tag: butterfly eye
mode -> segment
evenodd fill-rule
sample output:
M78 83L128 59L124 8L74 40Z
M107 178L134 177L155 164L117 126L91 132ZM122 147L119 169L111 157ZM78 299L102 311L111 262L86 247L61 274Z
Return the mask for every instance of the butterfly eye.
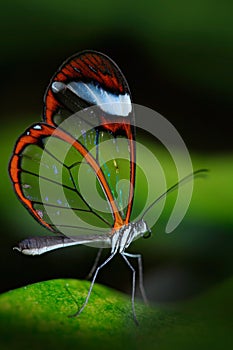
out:
M143 235L143 238L147 239L150 238L152 233L150 229L148 232Z
M142 235L143 238L149 238L151 235L151 231L146 222L142 219L137 222L136 223L137 227L137 231L140 231Z

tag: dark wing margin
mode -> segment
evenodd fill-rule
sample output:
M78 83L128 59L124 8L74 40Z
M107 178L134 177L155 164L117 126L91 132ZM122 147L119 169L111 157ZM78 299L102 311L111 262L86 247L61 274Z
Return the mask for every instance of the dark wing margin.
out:
M72 81L79 82L77 81L88 82L95 82L95 84L99 84L106 90L116 94L122 94L129 91L129 88L125 78L117 65L107 56L99 52L88 50L74 55L69 58L60 66L58 70L52 78L45 94L44 99L44 121L50 125L54 125L54 116L63 106L64 102L60 101L54 93L52 89L52 84L55 82L64 83L68 83ZM69 112L72 114L86 107L90 106L90 104L76 96L75 103L71 106L70 104ZM71 100L74 96L73 94L70 98Z
M77 216L88 215L85 213L90 213L97 221L102 223L106 229L112 227L115 221L122 225L122 219L119 213L103 173L93 156L85 149L85 147L71 136L60 129L46 124L40 123L32 126L18 139L9 166L9 172L15 190L19 198L32 215L44 226L53 232L59 232L59 226L65 226L62 220L55 225L47 219L43 212L43 207L50 206L56 210L60 216L63 211L65 216L69 209L78 211ZM40 154L35 152L29 148L36 146L44 151L44 147L43 143L45 139L51 137L67 144L73 149L80 155L95 173L97 178L102 185L103 191L110 208L111 216L113 220L108 220L90 206L78 191L70 175L66 177L66 183L60 183L56 181L56 175L59 171L59 157L53 156L58 161L56 166L52 165L53 173L53 178L45 178L38 175L38 167L43 165ZM56 186L60 186L64 187L64 191L69 191L69 195L78 197L81 204L79 208L73 208L70 204L73 199L64 207L64 203L60 203L56 197L56 203L47 203L45 199L37 198L33 191L33 187L29 184L35 177L41 181L45 180L49 181L50 193L56 193ZM26 162L25 169L21 168L25 162L32 160L32 154L29 152L33 152L33 166L31 169ZM26 176L24 183L21 178ZM47 171L48 166L46 163L45 172ZM100 231L97 226L97 232L102 232ZM60 167L65 167L61 163ZM78 229L77 225L74 229ZM27 154L24 153L26 149ZM49 152L47 152L50 157Z
M127 94L131 96L127 82L119 67L110 58L103 54L98 52L89 50L90 51L84 51L71 57L62 64L51 80L44 97L44 121L50 125L57 126L72 114L92 105L89 101L83 99L66 87L72 83L91 83L95 86L99 86L102 90L110 93L116 96ZM126 212L123 218L125 224L129 224L134 195L136 154L135 145L135 127L134 112L132 111L128 117L114 115L114 118L103 112L99 119L97 128L95 128L97 137L100 132L104 131L113 135L121 135L128 139L130 158L130 184L128 196L128 204ZM115 221L114 227L117 228L122 225L122 219ZM52 87L54 83L62 87L55 92ZM90 119L85 121L90 127L92 122ZM98 164L98 154L96 160Z

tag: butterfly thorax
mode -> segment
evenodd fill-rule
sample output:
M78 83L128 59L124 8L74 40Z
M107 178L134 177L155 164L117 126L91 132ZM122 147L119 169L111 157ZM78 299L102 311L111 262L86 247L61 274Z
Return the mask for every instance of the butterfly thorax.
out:
M141 220L140 220L136 222L132 222L128 224L121 227L120 229L116 230L112 236L111 241L111 246L112 248L111 253L115 253L117 252L122 253L130 245L132 241L138 238L143 236L144 233L148 232L148 227L146 223L142 218Z

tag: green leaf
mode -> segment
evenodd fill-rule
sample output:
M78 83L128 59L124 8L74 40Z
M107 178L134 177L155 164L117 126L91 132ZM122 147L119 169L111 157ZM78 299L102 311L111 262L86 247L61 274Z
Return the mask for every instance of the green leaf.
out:
M139 322L139 327L133 323L130 298L108 288L96 284L87 307L79 317L68 318L82 305L90 285L88 281L66 280L59 279L38 283L8 292L0 296L0 325L1 335L0 346L1 350L6 349L81 349L160 349L217 349L230 347L233 343L232 326L232 303L233 279L228 280L221 285L194 300L164 307L146 306L140 302L136 302L136 311Z

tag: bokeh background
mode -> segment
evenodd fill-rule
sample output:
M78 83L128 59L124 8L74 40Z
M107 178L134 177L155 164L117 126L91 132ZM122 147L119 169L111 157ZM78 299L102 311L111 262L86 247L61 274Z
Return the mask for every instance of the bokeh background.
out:
M210 0L144 1L81 1L63 0L13 1L0 4L1 52L0 58L1 68L1 151L0 194L1 235L0 256L1 276L0 291L2 292L34 282L61 277L84 278L91 268L96 252L94 248L79 247L56 251L40 257L21 256L11 249L16 242L31 235L43 234L47 231L34 221L15 196L8 175L8 163L17 137L31 124L41 119L43 95L49 80L61 63L69 56L84 49L95 49L108 55L117 63L124 73L130 86L134 102L152 108L167 118L178 129L191 153L195 168L210 168L210 173L207 179L196 182L193 199L187 215L179 227L170 236L164 233L170 201L156 226L151 240L139 240L131 247L131 251L142 252L144 259L145 283L150 300L156 303L170 303L194 297L224 282L233 275L233 214L233 185L232 98L233 25L232 20L232 4L227 0L220 2ZM122 261L117 258L99 275L99 282L129 293L131 285L130 273ZM146 138L155 153L158 146Z

